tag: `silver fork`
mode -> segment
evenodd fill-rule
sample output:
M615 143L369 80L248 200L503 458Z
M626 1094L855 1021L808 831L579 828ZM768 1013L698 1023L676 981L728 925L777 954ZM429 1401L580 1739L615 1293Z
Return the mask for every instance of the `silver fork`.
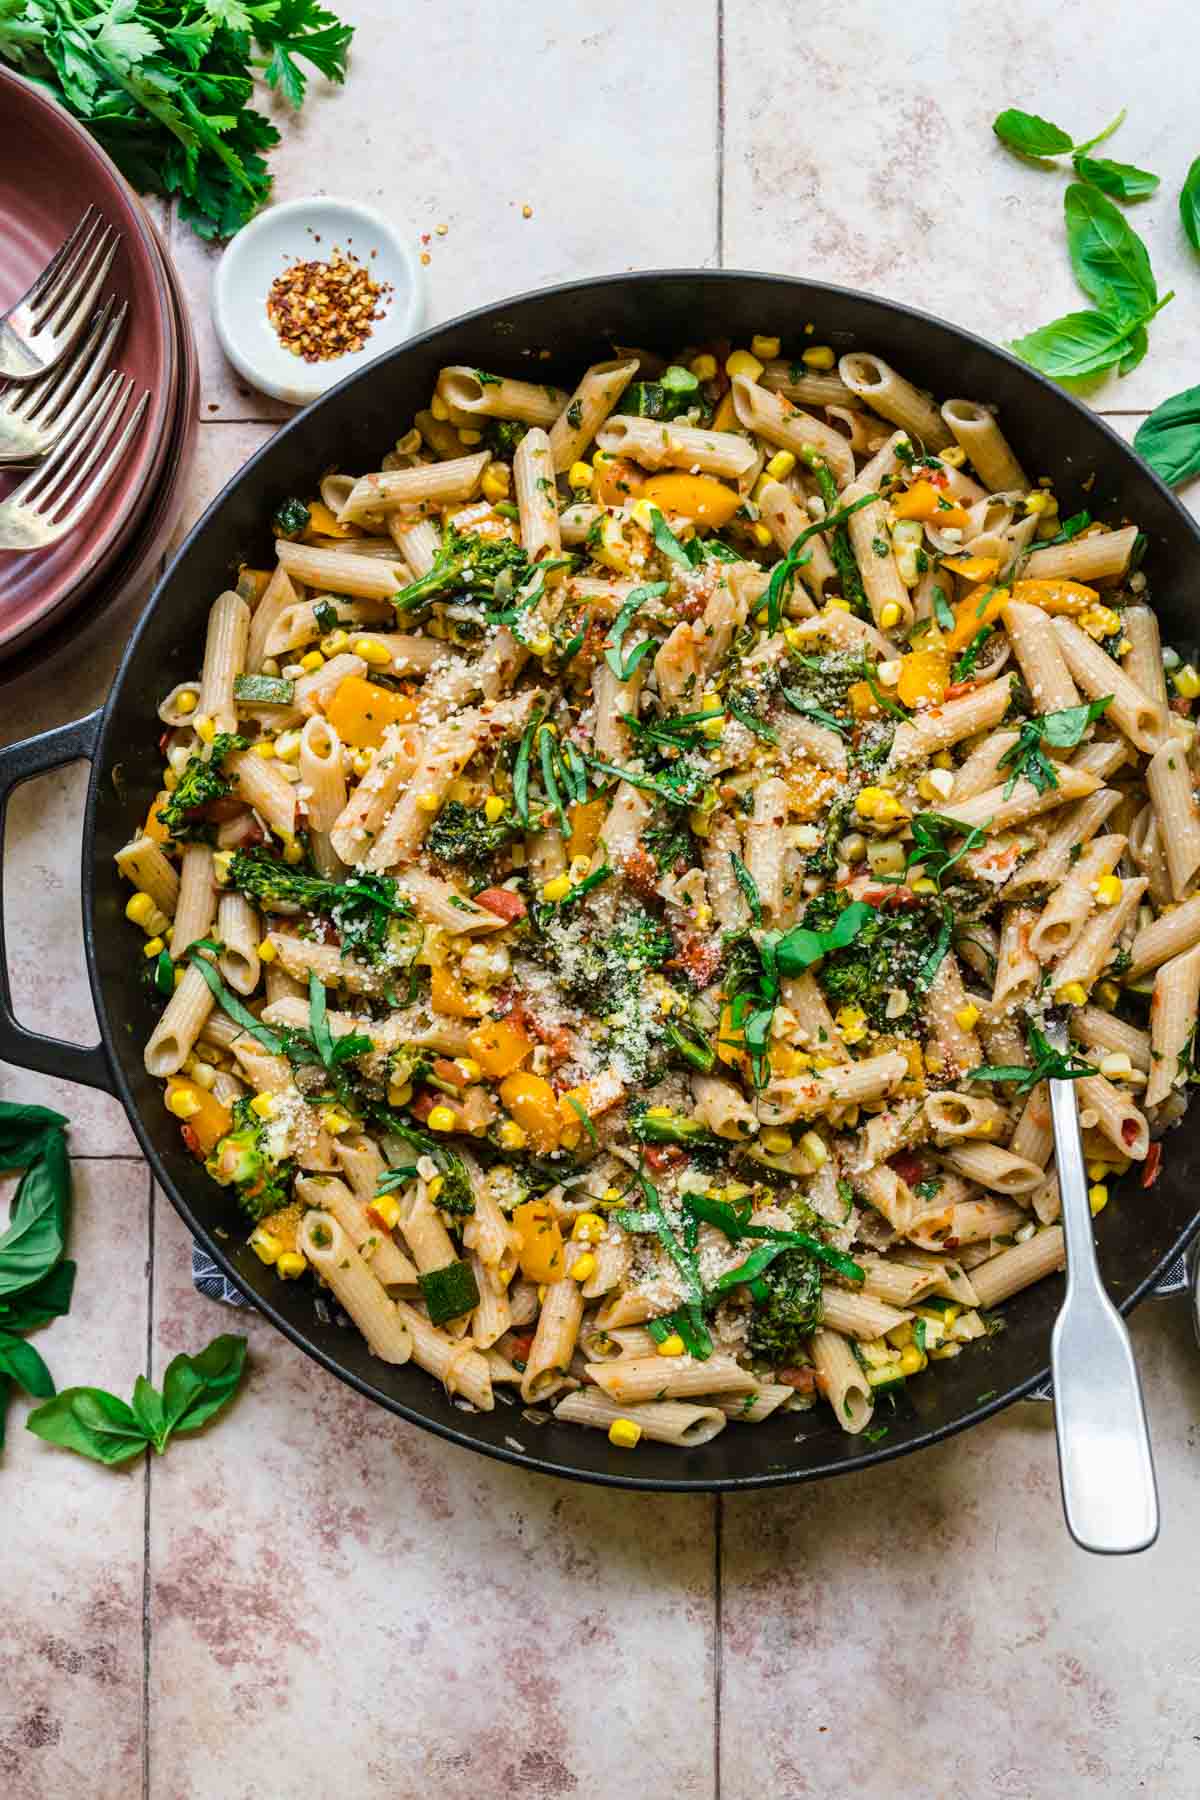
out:
M1159 1516L1156 1483L1141 1388L1128 1330L1105 1290L1096 1259L1074 1081L1050 1079L1049 1086L1067 1265L1066 1293L1053 1331L1051 1349L1055 1421L1063 1504L1069 1532L1082 1549L1105 1554L1127 1554L1147 1548L1158 1536ZM1069 1044L1064 1016L1053 1011L1046 1016L1046 1035L1053 1048L1065 1054Z
M74 230L20 300L0 318L0 375L21 383L41 378L68 354L86 326L120 243L120 234L90 205Z
M111 297L94 319L88 333L68 358L39 380L25 385L12 385L0 395L0 466L28 466L42 460L59 442L83 410L102 379L114 344L122 329L128 308L125 302L118 309Z
M110 478L145 415L150 393L144 392L122 424L122 416L134 391L133 379L113 370L52 453L0 504L0 550L29 551L49 547L80 524Z

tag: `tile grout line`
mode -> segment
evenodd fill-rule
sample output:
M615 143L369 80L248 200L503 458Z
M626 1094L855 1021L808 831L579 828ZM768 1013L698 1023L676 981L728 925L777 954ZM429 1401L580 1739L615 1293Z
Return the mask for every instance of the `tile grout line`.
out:
M142 1774L143 1800L150 1800L150 1713L151 1623L150 1589L151 1579L151 1508L152 1456L147 1452L145 1466L143 1540L142 1643L143 1647L142 1692ZM155 1194L153 1173L147 1165L148 1204L147 1227L147 1295L146 1368L147 1378L152 1380L154 1373L152 1360L155 1292L154 1287L155 1263Z
M715 249L717 268L724 267L724 181L725 115L724 0L716 0L716 25L717 31L716 54L716 134L715 157L716 193L715 200Z
M714 1705L713 1728L713 1800L721 1800L721 1731L723 1652L723 1611L722 1588L723 1534L723 1494L719 1492L715 1495L714 1526Z

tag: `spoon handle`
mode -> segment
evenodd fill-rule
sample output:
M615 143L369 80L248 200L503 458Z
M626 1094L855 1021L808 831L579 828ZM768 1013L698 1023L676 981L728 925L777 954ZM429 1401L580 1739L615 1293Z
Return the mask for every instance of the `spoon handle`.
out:
M1131 1343L1124 1322L1105 1291L1095 1254L1074 1082L1051 1080L1049 1084L1067 1261L1066 1293L1052 1336L1054 1412L1064 1513L1070 1534L1083 1549L1102 1554L1126 1554L1150 1547L1159 1532L1159 1508L1145 1409Z

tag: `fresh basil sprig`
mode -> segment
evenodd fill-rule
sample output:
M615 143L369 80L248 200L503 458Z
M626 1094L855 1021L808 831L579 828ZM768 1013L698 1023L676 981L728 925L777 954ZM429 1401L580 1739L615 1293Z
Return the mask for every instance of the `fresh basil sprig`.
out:
M1133 440L1134 448L1160 477L1170 485L1177 485L1200 473L1200 385L1182 391L1160 404L1139 427Z
M1024 778L1041 794L1059 786L1055 765L1043 752L1043 743L1059 749L1074 748L1079 744L1086 729L1101 717L1111 703L1113 696L1109 695L1077 706L1048 713L1024 721L1016 744L1002 756L998 766L1011 770L1004 791L1005 798L1010 797L1018 780Z
M228 1404L239 1386L244 1371L247 1341L243 1336L220 1335L195 1357L180 1353L168 1364L161 1392L144 1376L137 1377L130 1404L101 1388L79 1387L63 1390L29 1415L26 1428L42 1439L109 1466L125 1462L150 1446L161 1455L172 1435L197 1430Z
M1129 374L1147 352L1146 325L1174 297L1172 291L1160 299L1145 245L1111 201L1092 187L1077 182L1068 187L1064 201L1070 259L1078 282L1095 304L1095 310L1070 313L1009 345L1032 366L1057 379L1075 379L1098 374L1116 365L1119 375Z
M730 852L730 860L735 878L749 905L753 921L756 926L761 926L763 919L761 899L757 885L750 871L740 857L735 852Z
M1179 197L1179 207L1182 225L1189 242L1196 251L1200 253L1200 156L1192 162L1181 189Z
M55 1385L42 1356L23 1336L69 1311L75 1275L75 1263L63 1260L71 1199L71 1172L65 1137L66 1120L61 1114L36 1106L0 1101L0 1168L24 1170L12 1203L8 1227L0 1236L0 1447L3 1443L7 1397L14 1383L38 1399L54 1395Z
M605 661L619 682L628 681L644 657L658 646L655 639L648 637L642 640L627 657L622 654L623 639L636 614L647 601L661 597L667 593L669 584L665 582L657 582L637 587L631 592L614 619L608 635Z
M1125 108L1097 135L1076 145L1070 135L1057 125L1039 116L1016 109L1005 109L993 121L993 131L1007 147L1022 155L1041 160L1071 153L1082 155L1112 135L1125 120Z
M1055 1049L1035 1022L1030 1021L1027 1027L1027 1042L1031 1058L1031 1065L982 1065L969 1072L968 1080L994 1083L1013 1083L1016 1098L1025 1095L1040 1082L1046 1079L1073 1080L1096 1074L1097 1069L1070 1050L1064 1053Z

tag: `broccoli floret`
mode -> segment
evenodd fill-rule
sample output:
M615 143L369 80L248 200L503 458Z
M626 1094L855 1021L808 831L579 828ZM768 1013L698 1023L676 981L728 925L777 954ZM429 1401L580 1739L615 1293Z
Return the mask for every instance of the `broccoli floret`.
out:
M662 420L672 419L703 403L700 395L698 378L687 369L673 365L665 370L660 380L635 382L626 391L621 400L620 411L627 415Z
M373 1119L385 1133L397 1138L417 1153L431 1158L443 1179L443 1186L438 1192L436 1203L439 1210L456 1219L472 1216L475 1210L473 1192L466 1166L457 1152L421 1131L406 1118L383 1106L376 1105L371 1108Z
M892 988L912 990L918 975L930 959L942 928L940 914L933 910L896 913L879 911L866 921L851 943L826 953L817 970L818 981L831 1007L860 1006L874 1025L881 1029L889 1028L884 1009ZM830 890L808 903L802 922L806 928L824 931L832 928L845 902L844 890Z
M398 612L416 611L436 600L450 600L468 597L490 601L495 597L497 580L505 575L510 591L521 584L531 572L531 564L525 551L511 539L486 540L472 534L463 534L448 525L431 571L396 594L393 603Z
M789 1247L773 1260L750 1287L755 1302L747 1341L751 1354L779 1368L795 1364L804 1342L820 1324L822 1283L820 1262L801 1247Z
M264 911L304 911L328 916L338 928L343 950L375 961L386 948L395 948L391 921L410 918L413 908L393 877L364 873L343 882L331 881L274 858L260 849L234 852L225 875L225 884L249 897Z
M486 446L498 458L509 461L529 430L529 425L519 421L494 419L489 422L485 430L484 441Z
M222 764L228 753L248 747L248 739L231 733L218 733L207 748L208 754L199 749L191 755L165 805L158 809L158 817L175 841L208 841L212 828L196 816L209 802L226 797L233 788L233 780L224 774Z
M289 540L296 538L308 528L311 520L310 508L297 497L290 497L283 501L272 517L272 527L277 537Z
M499 850L521 831L522 827L511 813L506 812L497 821L489 821L482 807L469 808L460 801L450 800L444 804L426 838L426 849L440 861L465 865L474 870L483 869Z
M252 1112L249 1097L244 1097L233 1104L233 1129L220 1139L205 1163L207 1173L222 1186L235 1186L239 1203L254 1221L260 1220L289 1203L294 1166L290 1161L275 1161L269 1153L267 1123Z

